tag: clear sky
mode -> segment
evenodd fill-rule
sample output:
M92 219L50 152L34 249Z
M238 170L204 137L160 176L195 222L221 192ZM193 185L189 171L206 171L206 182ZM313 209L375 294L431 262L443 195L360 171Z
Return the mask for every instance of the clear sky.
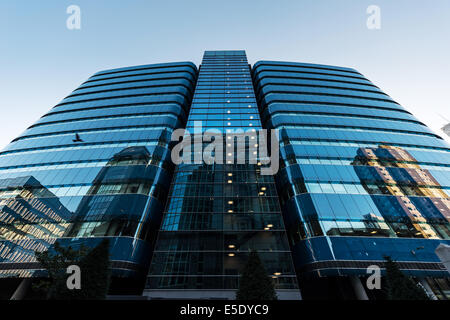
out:
M347 66L357 69L441 136L446 136L440 129L446 122L442 117L450 119L450 103L447 96L450 92L450 0L288 0L197 0L133 1L93 0L49 1L0 0L0 105L1 111L0 144L2 148L94 73L103 69L134 65L176 61L192 61L198 65L204 50L246 49L250 64L260 60L282 60ZM67 7L74 4L81 8L81 30L70 30L66 27ZM369 5L378 5L381 10L381 30L369 30L366 25L367 16L366 10Z

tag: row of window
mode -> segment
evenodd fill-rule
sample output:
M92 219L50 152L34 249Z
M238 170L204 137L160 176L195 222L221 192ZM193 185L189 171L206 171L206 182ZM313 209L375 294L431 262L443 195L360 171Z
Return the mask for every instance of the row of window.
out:
M82 101L60 105L56 108L52 109L47 115L58 113L78 111L92 109L108 108L116 106L119 107L124 105L128 106L144 104L159 104L163 103L178 104L186 110L188 110L189 100L183 95L173 92L175 93L155 94L146 94L111 98L107 97L100 99Z
M119 72L104 73L95 75L90 78L82 84L92 83L98 81L114 79L126 77L130 76L145 75L168 74L180 72L191 75L193 78L195 75L195 70L191 67L170 67L166 68L151 68L145 69L145 68L137 70L131 70Z
M63 119L58 121L54 121L42 123L42 122L38 124L33 126L27 130L27 133L31 132L36 133L36 130L31 131L31 129L45 127L50 127L53 132L55 130L51 128L58 128L56 127L51 127L58 124L63 124L64 126L71 123L81 122L86 123L95 122L95 124L98 124L105 120L118 120L146 118L171 118L175 120L182 120L181 115L171 111L167 110L163 112L159 110L152 113L145 112L145 113L124 114L104 115L93 116L81 118L77 118Z
M112 116L126 114L141 114L153 112L157 113L160 112L166 112L175 114L185 116L185 112L179 104L169 103L155 103L153 104L121 105L113 106L102 106L79 110L75 110L64 112L52 112L48 113L42 117L34 124L30 128L37 126L42 123L62 121L68 121L72 119L92 118L110 115Z
M42 152L44 150L64 151L81 150L86 150L100 148L113 148L118 147L141 146L154 146L159 145L164 147L165 145L161 143L161 139L157 140L156 139L136 140L132 141L114 142L110 142L106 141L102 142L84 142L81 144L77 144L42 147L40 148L32 148L24 150L17 150L5 151L1 153L2 156L11 154L18 155L34 154ZM151 134L149 134L149 138L151 138Z
M257 196L258 192L252 195L248 194L242 197L231 194L225 188L224 193L224 198L219 197L195 195L195 194L204 191L196 189L193 196L174 197L172 196L168 205L166 211L170 213L189 213L193 212L222 213L256 213L279 212L280 208L277 196Z
M107 87L109 86L124 85L124 87L128 85L144 83L152 84L157 83L171 83L175 81L180 82L187 81L193 85L194 79L191 75L184 72L172 72L174 73L160 74L136 75L104 80L98 80L91 83L87 82L83 84L73 91L73 93L82 92L91 89ZM191 90L192 92L191 88L187 88Z
M386 144L397 146L402 146L416 148L421 148L429 150L440 150L449 151L448 144L443 140L431 136L421 135L411 133L391 132L394 130L385 130L377 131L376 128L372 129L354 129L346 127L344 128L324 126L292 126L280 125L281 137L287 136L295 140L329 141L336 142L341 141L346 142L371 143ZM282 133L284 128L287 133Z
M359 194L397 195L414 196L420 196L446 199L450 197L450 187L418 185L400 184L399 183L393 184L379 182L377 183L363 183L365 184L338 182L300 182L292 184L292 191L285 188L285 192L294 192L287 198L304 193L314 193Z
M108 140L108 139L101 140L94 136L96 140L91 139L89 142L85 141L79 141L76 145L73 141L69 145L66 140L66 144L55 145L49 144L45 145L44 142L54 142L53 138L49 139L39 140L37 142L38 147L24 148L17 148L17 144L10 145L6 150L0 153L0 155L4 156L12 154L29 154L38 153L44 150L55 150L59 149L66 150L75 150L95 148L95 146L109 146L113 147L118 146L125 146L134 143L142 145L151 145L156 141L161 142L165 142L170 140L169 136L173 133L173 129L171 128L154 127L147 131L147 136L143 139L126 139L131 136L135 136L142 133L138 130L133 133L126 133L115 141ZM108 135L106 135L107 139Z
M450 229L449 224L435 224L403 222L388 222L373 220L351 221L323 220L317 221L300 222L296 227L289 228L288 233L289 240L294 245L300 241L311 237L322 236L370 237L399 238L413 238L450 239ZM432 232L429 233L425 232L428 230Z
M158 131L162 131L170 129L173 129L171 125L165 126L156 125L147 125L128 127L120 127L102 128L59 133L51 133L20 139L17 139L21 141L14 142L8 150L14 150L28 148L32 147L37 148L43 146L63 144L74 143L73 139L78 132L83 141L78 142L100 142L122 140L120 138L126 135L123 133L141 130L145 132L149 135L151 131ZM111 134L122 133L114 139L109 139L108 134L113 135ZM131 139L123 139L127 141Z
M120 146L109 146L103 149L100 145L98 148L90 148L84 149L82 148L74 150L53 150L51 149L29 154L23 157L19 154L4 155L0 157L0 164L1 168L18 168L28 166L32 167L33 166L56 164L87 161L93 160L100 161L111 158L115 154L124 149ZM148 143L143 144L143 146L149 146L149 150L151 153L155 152L160 155L166 151L167 145L160 145L153 146ZM138 145L133 143L133 146Z
M213 275L199 275L191 274L187 275L182 272L182 275L170 276L153 275L153 273L147 278L146 287L153 289L176 289L180 290L187 289L197 289L201 290L208 289L229 289L236 290L239 286L240 275L231 276ZM287 276L271 276L275 289L298 289L297 278L293 275ZM168 257L171 261L182 258L183 254L182 253ZM226 257L225 259L231 265L235 264L236 259ZM185 265L189 265L189 261L181 260ZM177 269L167 265L167 270ZM244 262L246 257L246 255L241 258ZM204 258L202 259L209 259L209 256ZM243 261L241 265L246 265ZM266 262L262 262L266 266Z
M362 78L352 78L348 79L333 75L314 74L298 73L287 73L272 71L263 71L255 76L255 82L257 89L258 94L261 86L268 82L287 83L295 83L298 81L303 81L303 80L307 83L313 83L330 82L334 84L340 85L347 84L356 86L361 87L366 87L372 89L379 89L366 79Z
M282 86L289 91L297 89L301 87L308 87L329 89L346 90L350 90L364 92L375 93L388 96L378 88L372 85L364 83L331 80L327 79L313 78L302 78L298 77L294 78L272 78L267 76L264 78L258 78L258 89L257 93L258 95L265 91L272 91L267 87L274 88L271 86Z
M342 118L343 119L371 119L368 121L374 121L378 120L394 122L394 123L403 122L409 124L413 123L420 126L423 125L419 122L414 120L399 118L395 118L379 116L368 115L356 114L348 113L350 114L338 113L325 113L321 112L293 111L276 111L269 114L271 119L279 117L297 117L302 124L305 119L309 117L316 119L321 119L321 121L326 121L327 118L334 119L337 121Z
M450 221L448 200L444 199L425 197L414 197L383 195L334 194L304 194L298 196L294 201L286 202L284 208L286 214L288 214L294 209L290 222L301 219L305 221L316 220L328 220L326 219L359 221L367 219L372 219L389 222L409 223L421 230L425 230L417 224L442 224L448 226Z
M323 157L302 157L300 156L296 158L290 158L286 159L285 167L294 164L302 164L325 165L332 165L336 166L347 165L365 165L354 158L349 158L341 157L343 158ZM450 171L450 165L436 163L428 164L421 162L394 161L393 161L388 162L390 163L382 163L382 166L388 168L393 167L391 168L397 167L401 168L402 166L406 167L407 164L419 165L423 169L431 170Z
M104 195L127 194L131 194L154 195L150 193L150 189L154 192L155 187L152 180L143 182L132 182L128 183L124 182L120 183L105 183L97 186L94 184L77 185L65 186L63 185L59 186L37 187L28 189L35 195L39 195L40 189L44 189L50 192L49 197L56 197L60 198L62 197L83 196ZM11 190L0 190L0 200L14 198L18 195L15 190Z
M400 119L409 120L416 123L423 124L409 113L403 112L400 110L389 110L383 109L354 106L349 105L344 107L343 106L328 104L311 104L298 102L300 103L274 103L266 108L264 114L271 114L287 112L302 113L300 112L334 115L345 115L349 114L356 115L362 115L371 116L375 118L379 117L391 119Z
M174 86L178 86L183 87L190 91L191 87L191 82L186 78L173 78L169 79L152 79L150 80L146 79L142 79L138 81L125 81L109 83L99 84L92 86L79 87L68 96L65 99L73 97L82 96L86 95L99 93L104 92L113 92L127 90L131 90L149 88L147 89L156 88L165 88Z
M192 214L182 213L167 213L161 226L160 230L164 231L193 230L212 230L235 231L243 230L276 231L284 231L284 226L282 220L281 221L279 212L273 213L240 213L236 212L230 213L217 213L196 213ZM236 244L231 248L237 248Z
M372 131L388 133L393 134L400 134L403 136L407 135L411 135L426 136L435 137L435 135L430 133L401 130L392 128L387 128L389 129L384 128L370 127L360 126L356 127L356 126L345 125L329 124L325 126L321 124L313 125L298 124L294 125L290 124L291 122L285 123L277 123L276 128L282 127L284 129L309 129L322 130L345 131L350 131L356 133L363 131L369 132ZM292 122L296 122L293 119Z
M369 148L377 148L381 145L383 145L383 142L370 141L354 140L348 140L318 139L305 139L301 137L297 137L294 135L289 134L284 137L282 137L282 141L280 143L281 146L286 145L300 145L305 146L309 145L332 146L348 147ZM450 154L450 149L446 148L438 148L430 146L407 145L400 143L390 143L389 141L388 145L396 147L403 147L404 150L411 151L418 150L416 151L436 152L442 153L442 151L446 151L442 154Z

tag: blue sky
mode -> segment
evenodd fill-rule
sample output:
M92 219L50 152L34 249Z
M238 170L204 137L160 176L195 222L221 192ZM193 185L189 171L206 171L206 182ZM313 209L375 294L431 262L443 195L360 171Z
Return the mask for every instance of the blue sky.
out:
M0 149L17 136L91 75L99 70L124 66L174 61L192 61L199 64L204 50L225 49L246 49L250 64L265 59L318 63L352 67L358 70L438 133L444 136L440 129L446 122L442 117L450 119L450 104L446 95L450 90L450 0L421 1L415 0L276 0L228 0L130 1L72 0L39 1L1 0L0 5L0 104L2 119L0 129ZM66 29L67 7L73 3L81 8L81 30ZM366 8L373 4L381 7L381 30L369 30L366 26L367 15Z

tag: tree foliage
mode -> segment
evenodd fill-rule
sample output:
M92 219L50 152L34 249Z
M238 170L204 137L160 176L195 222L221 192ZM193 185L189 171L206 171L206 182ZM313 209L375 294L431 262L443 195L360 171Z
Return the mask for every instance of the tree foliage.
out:
M386 286L386 296L388 300L429 300L429 298L425 291L410 278L403 274L399 268L397 263L392 260L388 255L385 258L386 278L385 276Z
M252 251L249 256L248 260L240 277L239 288L236 295L236 300L277 300L277 296L275 290L273 281L268 275L256 251Z
M33 285L33 289L44 293L46 299L56 299L60 300L77 299L104 299L108 291L110 279L109 240L105 239L95 247L90 249L83 245L79 249L75 250L71 247L67 247L61 246L57 241L54 245L52 252L48 250L44 252L36 252L35 255L42 268L46 270L48 277ZM76 265L80 267L81 273L81 289L68 289L67 284L67 280L70 274L66 273L67 267L71 265Z

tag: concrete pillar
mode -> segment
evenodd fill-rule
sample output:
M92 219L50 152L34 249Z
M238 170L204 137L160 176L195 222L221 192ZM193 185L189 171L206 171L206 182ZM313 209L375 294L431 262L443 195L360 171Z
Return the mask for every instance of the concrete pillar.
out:
M419 281L420 283L424 288L425 289L427 294L431 300L438 300L428 283L425 278L419 278Z
M358 300L369 300L369 299L359 277L357 276L350 276L350 280L354 290L356 296Z
M10 300L22 300L25 296L31 282L31 280L30 278L26 278L21 281L21 282L11 297Z

